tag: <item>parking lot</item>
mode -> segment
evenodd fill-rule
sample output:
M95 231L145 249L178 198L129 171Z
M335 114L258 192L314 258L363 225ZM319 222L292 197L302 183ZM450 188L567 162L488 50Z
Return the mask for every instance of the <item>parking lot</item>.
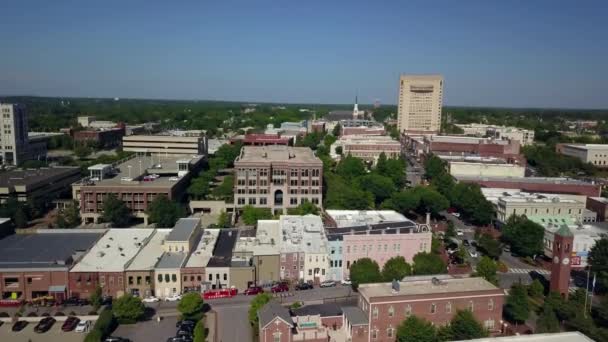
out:
M111 335L130 339L134 342L155 341L165 341L170 337L175 336L176 328L177 316L170 317L164 317L160 322L160 323L155 320L150 320L129 325L120 325Z
M12 332L11 330L12 324L5 323L0 326L0 341L5 342L81 342L84 340L86 333L66 332L61 331L62 322L56 322L50 330L44 333L35 333L34 330L36 323L29 323L24 329L19 332Z

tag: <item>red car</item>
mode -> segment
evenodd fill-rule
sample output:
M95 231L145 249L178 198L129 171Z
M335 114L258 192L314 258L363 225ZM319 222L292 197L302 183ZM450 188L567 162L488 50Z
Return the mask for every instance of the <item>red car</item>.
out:
M271 292L274 293L285 292L289 291L289 287L287 283L278 283L273 286L272 285Z
M253 286L255 287L250 287L244 291L244 295L256 295L264 292L264 291L261 287L257 286Z
M69 317L68 317L61 327L62 331L66 332L73 331L80 321L77 317L71 316Z

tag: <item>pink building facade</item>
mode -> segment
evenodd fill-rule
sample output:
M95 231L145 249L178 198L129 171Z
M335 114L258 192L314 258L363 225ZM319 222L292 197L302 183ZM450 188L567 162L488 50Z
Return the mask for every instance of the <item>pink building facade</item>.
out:
M412 263L414 255L420 252L431 252L431 246L432 232L409 233L409 231L404 233L397 232L390 234L368 234L344 235L343 240L343 273L345 277L349 277L349 270L353 263L362 258L369 258L377 262L381 269L391 257L403 256L408 263Z

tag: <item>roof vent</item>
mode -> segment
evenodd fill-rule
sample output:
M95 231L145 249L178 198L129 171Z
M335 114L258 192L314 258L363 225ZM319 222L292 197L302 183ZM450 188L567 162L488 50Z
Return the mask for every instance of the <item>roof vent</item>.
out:
M400 285L399 281L394 279L392 282L392 287L391 285L392 290L394 293L398 293L400 290Z
M101 257L100 258L104 256L106 254L102 251L100 251L97 253L97 257Z

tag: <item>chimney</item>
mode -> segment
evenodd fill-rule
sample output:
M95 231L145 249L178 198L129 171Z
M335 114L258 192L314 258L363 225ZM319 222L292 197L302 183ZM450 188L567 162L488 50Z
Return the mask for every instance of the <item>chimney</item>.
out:
M426 215L426 224L429 225L430 225L430 212L427 212Z

